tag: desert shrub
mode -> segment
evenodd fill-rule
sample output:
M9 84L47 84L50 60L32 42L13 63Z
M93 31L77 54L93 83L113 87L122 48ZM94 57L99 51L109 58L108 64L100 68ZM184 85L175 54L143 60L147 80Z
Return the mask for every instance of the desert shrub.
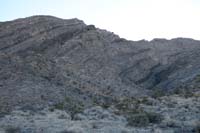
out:
M84 109L83 106L76 104L72 105L69 109L69 113L71 114L72 119L74 119L75 114L83 112Z
M11 109L9 108L8 104L5 103L0 103L0 118L5 116L5 115L8 115L11 112ZM0 99L1 100L1 99ZM1 102L1 101L0 102Z
M96 95L98 96L94 96L93 95L92 100L94 106L100 106L105 109L106 109L118 102L116 99L109 96L103 95Z
M200 133L200 126L198 127L196 127L195 131L196 133Z
M139 106L139 103L141 103L137 100L133 98L124 98L126 99L119 100L117 104L115 106L122 114L126 114L133 113L133 112L137 113L139 109L138 110Z
M153 123L159 123L161 122L163 118L162 115L155 113L151 112L153 113L145 112L141 111L141 112L130 114L126 116L128 123L129 126L133 126L142 127L148 126L148 124Z
M65 130L63 131L59 132L61 133L76 133L76 131L72 131Z
M163 116L160 114L153 112L145 112L145 114L146 114L148 118L150 123L159 123L163 120Z
M143 127L148 125L149 124L149 120L146 114L144 113L139 113L137 114L131 114L127 117L128 125L130 126Z
M167 95L167 92L163 91L165 90L159 89L154 89L152 93L152 97L155 98L157 98Z
M167 96L175 94L186 98L191 97L192 97L196 94L194 94L195 89L189 86L183 84L183 85L178 86L177 88L172 88L174 89L167 90L156 88L152 90L151 96L156 99L160 97Z
M140 101L142 103L148 105L152 105L153 103L149 101L147 97L143 97Z
M140 108L140 103L144 102L142 100L138 100L133 98L127 99L128 98L121 100L117 105L116 103L116 107L119 111L118 110L117 114L123 115L127 118L128 124L128 126L144 127L151 123L159 123L161 122L163 118L160 114L152 112L147 112Z
M196 78L196 82L199 83L200 83L200 75L197 75Z
M58 102L60 103L56 103L54 106L54 109L63 110L64 110L64 102Z
M5 133L20 133L21 131L19 127L8 127L5 131Z
M53 108L50 108L50 111L53 111L55 109L61 110L65 110L69 113L71 114L73 120L73 117L75 114L83 112L84 108L84 106L81 102L75 101L68 97L65 97L64 101L58 102L60 103L55 104Z
M173 90L172 94L176 94L184 97L186 98L195 96L194 95L194 93L192 89L193 88L189 88L186 86L180 86L180 87Z
M194 129L194 133L200 133L200 122L199 120L196 124L195 128Z
M111 105L107 103L100 103L102 104L98 104L103 108L106 109L110 107Z

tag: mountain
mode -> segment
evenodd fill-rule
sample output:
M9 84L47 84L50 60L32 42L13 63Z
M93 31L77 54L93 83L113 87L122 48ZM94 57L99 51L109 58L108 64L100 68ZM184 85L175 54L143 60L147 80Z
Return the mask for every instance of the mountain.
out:
M76 105L85 108L93 106L94 104L103 105L111 105L115 103L120 99L127 98L139 98L155 96L158 92L171 95L179 91L194 92L199 91L200 82L195 82L199 79L200 71L200 41L186 38L177 38L169 40L163 39L154 39L150 41L143 40L139 41L132 41L121 38L113 33L108 31L97 28L93 25L87 25L82 21L78 19L62 19L50 16L34 16L0 23L0 116L3 117L13 111L18 109L23 110L31 110L36 112L45 108L50 108L54 107L61 108L70 112L66 99Z

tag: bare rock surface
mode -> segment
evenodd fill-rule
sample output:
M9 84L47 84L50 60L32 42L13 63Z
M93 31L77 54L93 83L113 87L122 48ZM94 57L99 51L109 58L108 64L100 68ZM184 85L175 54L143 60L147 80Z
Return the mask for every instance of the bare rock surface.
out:
M98 121L99 117L106 117L111 123L111 125L116 126L116 130L109 127L102 131L105 132L115 132L119 129L128 128L122 122L124 118L113 116L111 112L99 108L87 109L92 107L101 106L105 108L116 105L121 99L128 98L127 99L148 97L153 99L158 106L150 105L149 110L160 113L165 116L170 112L170 117L174 117L179 120L184 118L175 113L179 106L185 105L188 101L191 105L196 102L190 99L182 99L169 96L176 93L181 94L192 94L188 97L194 98L193 94L197 93L200 87L200 41L187 38L177 38L169 40L163 39L155 39L151 41L142 40L140 41L131 41L121 38L113 33L108 31L97 28L93 25L86 25L82 20L76 19L62 19L50 16L34 16L0 23L0 117L5 121L5 116L14 114L12 112L18 110L24 112L33 112L37 115L43 110L49 108L53 111L58 109L67 112L71 119L50 121L48 115L56 117L52 112L46 112L47 118L40 117L48 122L56 123L69 122L82 124L85 120L89 127L88 121ZM198 120L200 115L198 111L198 102L193 110L192 106L187 105L189 109L187 114L183 111L179 113L185 117L185 119ZM171 111L163 101L173 100L176 101L175 106L175 110ZM15 122L24 123L20 116ZM196 114L191 118L187 118L190 113ZM122 116L127 118L126 114L119 111ZM163 97L160 102L156 97ZM151 128L143 131L148 133ZM36 117L27 115L32 119ZM118 122L121 124L113 124L113 122ZM62 128L62 124L56 124L61 126L59 132ZM159 108L164 112L159 112ZM53 131L57 132L56 127ZM163 94L167 95L165 99ZM80 119L76 122L74 119ZM144 110L148 107L145 105Z

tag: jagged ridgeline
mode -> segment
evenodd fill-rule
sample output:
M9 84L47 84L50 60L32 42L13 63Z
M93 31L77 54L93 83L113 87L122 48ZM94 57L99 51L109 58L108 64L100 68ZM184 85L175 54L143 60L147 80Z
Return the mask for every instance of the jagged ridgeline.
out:
M2 109L11 110L18 106L25 108L41 108L54 105L60 103L69 97L77 102L81 102L85 107L95 103L108 104L112 103L121 97L140 97L151 94L158 90L167 93L183 86L194 86L199 83L194 82L200 73L200 42L192 39L178 38L170 40L162 39L155 39L151 41L130 41L123 39L111 32L97 28L93 25L86 25L83 21L76 19L61 19L50 16L35 16L1 23L0 24L0 105Z
M169 40L163 39L155 39L151 41L131 41L121 38L113 33L108 31L97 28L93 25L86 25L83 21L76 19L62 19L50 16L34 16L5 22L0 22L0 133L136 133L195 133L200 131L200 41L184 38L178 38Z

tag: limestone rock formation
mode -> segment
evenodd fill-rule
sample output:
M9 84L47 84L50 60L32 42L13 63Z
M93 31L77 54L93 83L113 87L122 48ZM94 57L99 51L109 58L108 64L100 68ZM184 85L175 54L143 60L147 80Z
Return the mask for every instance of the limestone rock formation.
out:
M200 81L200 41L186 38L177 38L169 40L163 39L155 39L151 41L142 40L140 41L131 41L123 39L111 32L97 28L93 25L87 25L82 21L76 18L67 20L49 16L34 16L0 23L0 118L11 112L19 109L23 111L29 110L37 112L47 108L53 109L53 108L65 110L74 117L76 116L73 112L78 113L86 108L96 105L105 106L111 105L124 98L136 98L160 95L160 93L170 94L181 90L192 92L199 91Z

